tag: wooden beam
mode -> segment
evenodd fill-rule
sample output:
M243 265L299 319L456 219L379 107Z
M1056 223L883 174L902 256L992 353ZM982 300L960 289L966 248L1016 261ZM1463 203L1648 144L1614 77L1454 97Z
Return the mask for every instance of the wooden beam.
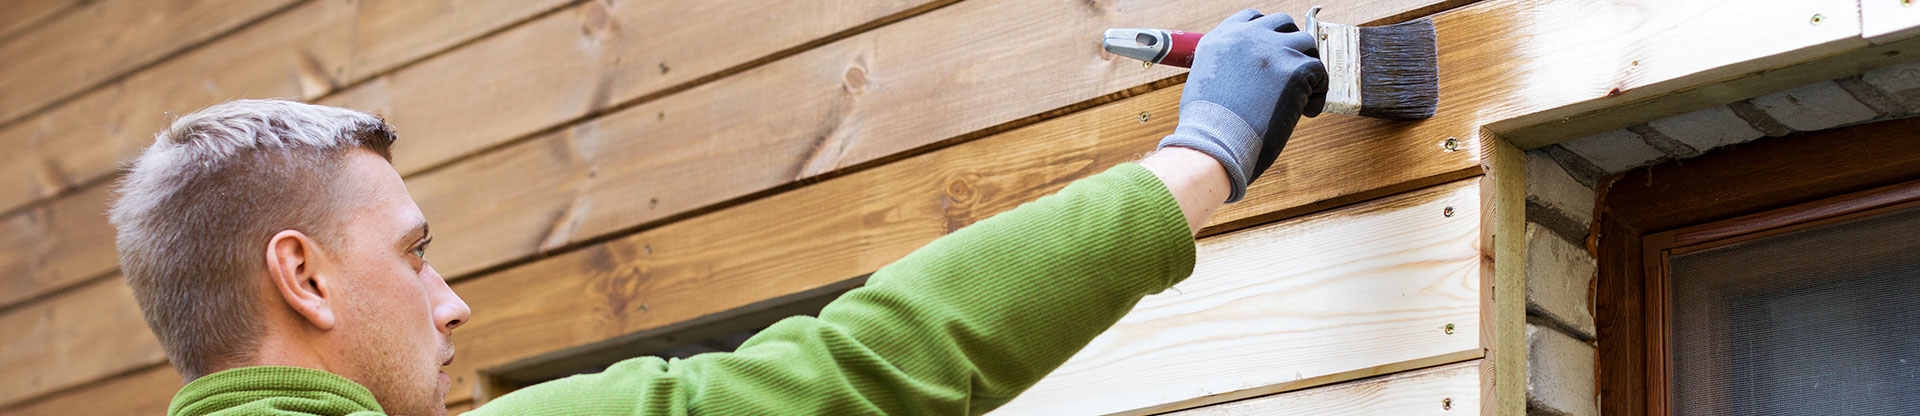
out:
M165 353L149 330L133 299L130 288L118 276L94 282L66 294L58 301L34 303L0 314L0 334L8 334L0 343L0 407L7 407L19 401L78 386L96 380L165 361Z
M295 3L300 0L245 1L241 0L106 0L93 2L76 11L59 15L35 30L23 33L0 44L0 74L0 124L11 123L24 115L44 108L90 88L232 30Z
M1481 225L1483 252L1492 254L1483 264L1487 278L1482 279L1482 345L1489 347L1483 365L1482 415L1520 415L1526 411L1527 360L1526 317L1527 249L1525 212L1527 155L1504 140L1490 139L1479 150L1486 176L1483 180Z
M1166 416L1276 416L1337 415L1372 416L1439 415L1475 414L1482 411L1479 399L1482 362L1471 361L1374 377L1305 390L1278 394L1171 413Z
M1200 240L1194 275L1165 292L1145 298L1127 316L1049 376L998 411L995 415L1144 415L1207 405L1477 358L1483 354L1480 324L1483 247L1480 219L1481 180L1472 179ZM1118 382L1130 379L1152 382Z
M97 382L69 389L31 401L0 408L0 416L84 415L107 416L148 416L165 414L174 395L185 384L179 374L166 364L157 364Z

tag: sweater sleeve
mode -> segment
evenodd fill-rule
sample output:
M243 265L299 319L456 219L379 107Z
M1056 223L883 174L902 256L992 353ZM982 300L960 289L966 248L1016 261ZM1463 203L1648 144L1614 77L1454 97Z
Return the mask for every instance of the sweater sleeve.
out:
M1174 198L1156 177L1139 165L1127 164L1073 183L1060 192L958 230L875 272L864 287L849 292L825 307L818 317L790 317L756 334L734 352L704 354L676 360L643 357L622 361L599 373L574 376L525 388L487 403L472 414L913 414L946 415L981 414L1005 404L1065 361L1126 314L1143 296L1161 291L1189 275L1194 263L1194 241Z

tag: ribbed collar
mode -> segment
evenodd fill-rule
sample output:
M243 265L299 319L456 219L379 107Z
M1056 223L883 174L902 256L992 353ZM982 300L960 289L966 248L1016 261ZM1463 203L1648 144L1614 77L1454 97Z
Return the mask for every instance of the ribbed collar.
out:
M298 367L261 366L230 369L202 377L183 387L172 400L168 413L172 416L193 416L239 414L302 415L345 415L361 412L383 412L370 390L341 376L323 371Z

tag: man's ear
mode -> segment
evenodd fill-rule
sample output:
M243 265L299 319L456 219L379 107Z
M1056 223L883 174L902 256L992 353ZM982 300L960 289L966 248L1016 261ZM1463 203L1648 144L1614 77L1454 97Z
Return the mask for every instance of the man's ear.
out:
M311 238L296 230L282 230L269 240L266 251L268 276L280 297L292 309L317 328L327 330L333 328L336 318L330 302L336 299L329 276L322 276L319 272L320 249Z

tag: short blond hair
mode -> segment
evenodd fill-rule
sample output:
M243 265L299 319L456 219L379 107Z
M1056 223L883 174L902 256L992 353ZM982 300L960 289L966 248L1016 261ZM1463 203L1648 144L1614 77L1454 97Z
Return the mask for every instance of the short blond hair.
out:
M237 100L209 107L176 119L128 169L117 188L119 196L110 209L122 269L149 325L160 340L173 364L189 379L250 360L263 330L257 296L265 281L265 247L272 234L295 228L328 245L346 216L337 212L345 187L341 178L347 151L357 148L368 149L391 161L389 148L395 139L393 129L379 117L353 110L281 100Z

